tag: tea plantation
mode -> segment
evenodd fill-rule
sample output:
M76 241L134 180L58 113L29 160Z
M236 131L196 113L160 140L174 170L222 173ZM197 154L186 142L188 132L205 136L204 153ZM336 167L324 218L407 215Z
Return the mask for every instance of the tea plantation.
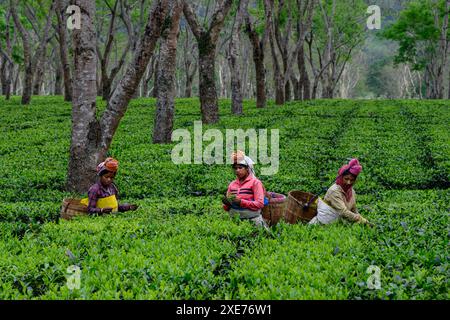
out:
M255 229L249 222L232 220L222 208L220 199L234 175L228 165L175 165L171 160L171 152L176 143L154 146L151 142L155 99L133 99L115 137L109 154L121 162L116 180L123 202L135 202L141 206L136 212L96 217L83 217L68 221L58 219L62 198L73 196L64 191L70 141L71 106L59 97L34 97L30 106L21 106L19 96L10 101L0 100L0 299L449 299L450 110L450 101L365 101L323 100L290 103L282 107L271 105L264 109L257 109L253 100L245 103L245 116L231 116L229 100L220 101L221 121L216 125L204 125L203 129L267 128L280 130L280 169L275 176L258 175L268 190L286 194L292 189L319 193L332 184L339 167L352 157L357 157L364 168L355 186L358 197L357 204L361 214L376 224L375 228L343 223L326 226L290 225L281 222L268 233ZM194 122L200 118L198 99L178 99L176 103L175 128L185 128L192 131ZM70 290L67 285L67 268L73 264L81 268L80 289ZM367 272L371 265L380 269L379 289L368 286L372 274ZM105 105L99 100L100 110Z

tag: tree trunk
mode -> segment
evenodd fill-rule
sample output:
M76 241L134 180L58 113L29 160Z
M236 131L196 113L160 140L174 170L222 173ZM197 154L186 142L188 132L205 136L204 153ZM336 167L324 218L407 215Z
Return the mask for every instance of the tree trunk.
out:
M194 58L194 65L191 58L195 48L193 42L191 47L188 45L191 43L188 29L186 26L186 36L183 47L185 52L183 56L184 61L185 81L184 98L190 98L192 94L192 86L195 74L197 71L198 65L197 67L197 62ZM191 68L192 64L193 66L192 71Z
M304 53L304 46L302 45L298 53L297 61L300 74L300 80L299 84L300 94L301 95L300 99L305 100L311 99L310 98L310 82L306 67Z
M99 90L102 96L103 100L107 101L114 89L113 87L114 80L118 73L121 69L125 62L126 56L131 47L135 46L135 38L129 15L127 13L122 1L116 0L113 8L110 7L111 19L109 26L107 39L103 53L100 52L100 48L97 48L97 53L100 59L101 73L101 87ZM117 61L117 55L115 65L108 74L108 69L115 36L115 23L119 2L121 5L121 16L127 28L128 36L128 40L127 44L123 50L119 61ZM137 98L139 94L138 88L132 98Z
M237 49L233 43L234 48L230 48L230 54L228 58L231 76L231 110L233 114L240 115L243 111L243 107L242 103L243 99L242 95L242 91L240 68L239 64L238 55L236 52L232 53L231 52Z
M312 94L311 97L312 99L316 99L317 98L317 94L319 82L320 77L315 77L313 84Z
M425 95L427 99L439 99L438 93L437 90L438 90L437 85L436 78L433 74L436 68L435 65L435 61L433 58L432 61L426 66L425 70L424 79L426 86L426 91Z
M261 51L256 54L254 49L253 59L255 67L256 87L256 104L257 108L264 108L266 105L266 72L264 64L264 52Z
M294 67L295 61L298 57L298 53L303 47L307 31L310 30L314 13L315 0L296 0L296 10L297 14L293 14L294 1L279 1L271 4L276 4L278 10L273 22L270 26L271 37L271 48L274 67L274 82L278 83L280 78L279 74L280 72L285 91L281 94L281 84L276 85L276 99L279 103L291 100L292 92L290 81L295 80L292 85L296 85L298 81L296 77L292 75ZM294 48L290 49L289 44L291 37L291 33L294 19L296 19L297 31L297 38ZM272 42L275 42L274 37L281 57L282 67L278 60L278 55L274 53L277 51L272 47ZM281 24L281 20L288 20Z
M160 53L160 67L157 80L158 84L158 96L155 115L153 135L153 143L170 143L172 134L173 125L174 107L176 71L176 58L179 26L182 10L182 2L174 1L170 29L164 31L161 38Z
M19 95L17 94L18 90L19 82L20 68L21 67L17 66L17 72L15 73L15 77L14 79L12 91L13 95ZM12 71L14 71L13 69Z
M199 54L199 90L202 118L203 123L215 123L219 120L218 107L218 103L215 80L215 52L219 35L224 23L225 18L230 10L233 0L225 0L219 5L217 9L212 15L210 25L208 29L204 28L200 25L196 16L188 2L184 0L183 13L197 41Z
M246 11L245 21L246 25L246 33L248 34L253 50L253 60L255 68L256 88L256 104L257 108L264 108L266 105L266 72L264 64L264 49L265 39L260 39L256 31L253 27L251 23L250 18Z
M67 36L67 31L65 27L64 20L64 13L66 6L66 0L56 0L56 8L55 8L57 19L57 29L59 37L59 47L60 57L62 66L64 81L64 100L69 102L72 101L72 82L70 66L68 57Z
M274 39L273 35L271 33L270 40L270 44L272 56L273 66L273 72L275 88L275 104L278 105L283 105L285 102L285 98L284 94L285 94L284 80L280 69L280 65L279 65L275 48Z
M199 41L199 47L203 45L203 49L199 49L199 91L201 107L202 119L203 123L209 124L218 122L219 118L218 113L218 101L215 82L215 54L216 46L210 42L208 34L204 33L202 36L201 44Z
M31 63L31 58L29 49L27 50L24 49L24 55L25 73L23 86L21 103L25 105L29 104L31 100L32 91L33 69Z
M97 53L99 56L100 61L101 83L101 88L98 88L98 94L101 95L103 100L108 101L111 93L111 88L113 79L109 76L108 71L108 67L109 63L114 40L116 14L118 9L119 1L115 0L114 6L109 8L111 16L104 51L100 53L100 48L97 48Z
M158 96L158 81L157 81L159 70L159 61L160 53L158 53L158 60L157 60L154 72L154 86L152 92L152 96L153 98L157 98Z
M450 66L449 68L448 83L448 99L450 99Z
M192 94L192 86L193 82L197 67L197 64L195 64L193 72L187 75L185 90L184 97L186 98L190 98Z
M102 77L101 84L102 85L101 92L102 99L106 101L109 99L111 92L112 83L112 79L106 76L106 73L102 73Z
M12 82L14 65L11 63L5 58L2 66L2 70L0 71L1 75L2 87L2 93L5 97L5 100L9 100L11 95L11 84Z
M8 76L6 82L6 91L4 92L5 96L5 100L10 100L11 94L11 81L12 83L14 65L12 64L10 64L8 69Z
M449 39L448 34L450 19L449 21L450 9L450 1L446 1L445 14L443 18L443 22L441 30L440 43L441 61L440 90L441 88L440 98L444 100L445 92L445 87L444 83L445 79L445 71L447 67L448 63L448 53L450 49L449 46ZM450 87L449 90L450 93Z
M222 65L226 64L224 63L219 62L219 78L220 94L220 98L226 98L228 97L227 88L227 72L226 68L222 68Z
M334 92L332 83L331 83L327 72L326 77L326 79L324 83L324 88L322 94L322 98L328 99L332 99L334 95Z
M49 40L48 36L55 2L53 0L51 3L50 9L44 29L43 34L40 38L40 42L37 50L32 59L31 54L31 38L29 32L25 29L18 16L15 7L17 6L16 1L12 0L10 1L11 7L11 13L16 26L22 38L24 51L25 73L24 88L22 98L22 104L29 104L31 100L31 96L33 88L33 79L36 69L40 69L43 65L37 65L46 54L46 46ZM39 74L38 78L42 76Z
M95 113L97 55L96 50L96 35L93 20L95 16L95 2L88 0L76 0L75 4L79 6L82 14L81 22L83 27L73 32L75 57L74 97L72 118L73 123L72 138L67 187L69 190L84 193L95 180L95 167L106 155L112 141L115 132L128 107L128 103L138 87L153 52L162 28L166 23L167 4L168 0L161 0L153 1L147 25L133 58L124 75L113 92L99 122L96 118Z
M302 100L301 99L301 91L300 82L295 76L291 74L291 81L293 89L294 99L296 101Z
M239 62L240 31L243 20L244 13L247 9L248 4L248 0L241 0L232 31L232 35L229 46L228 54L228 61L230 69L231 79L231 98L232 102L231 107L232 113L237 115L242 114L243 110L242 100L243 102L240 67Z
M102 136L101 145L102 150L107 151L111 143L112 139L121 119L125 113L129 102L131 98L136 91L152 56L158 40L163 29L169 25L167 13L169 0L153 1L148 22L143 35L135 51L133 59L127 68L122 78L113 92L108 102L107 108L101 119Z
M148 66L147 68L146 75L143 80L142 89L143 93L143 97L148 97L149 95L149 83L153 75L155 67L155 55L153 55L151 61Z
M34 82L33 87L33 95L40 95L43 84L44 76L44 71L42 67L42 66L46 64L45 57L45 55L41 55L41 56L38 60L36 66Z
M285 101L290 101L291 99L291 86L289 81L287 82L286 83L284 89L284 95Z
M285 103L285 99L284 95L285 93L283 83L283 79L281 74L278 70L278 72L275 72L274 78L275 86L275 104L278 105L282 105Z
M101 161L99 161L105 154L99 148L101 133L100 125L96 117L96 99L97 95L96 80L97 61L96 46L95 11L95 2L88 0L76 0L75 4L79 6L81 10L81 24L82 28L73 30L74 58L74 73L72 115L72 135L70 151L67 186L70 191L86 192L90 186L94 181L96 165Z
M1 74L2 90L2 94L5 95L5 99L8 100L10 99L11 91L11 84L13 76L14 64L12 60L12 48L10 34L10 14L8 13L6 18L6 22L4 34L5 34L6 50L3 54L3 62L0 74Z
M62 83L63 73L62 66L59 60L60 59L56 59L55 68L55 76L54 91L54 95L62 95Z
M280 63L278 61L278 55L272 57L274 65L274 79L276 83L280 80L280 75L277 73L282 73L284 91L282 96L279 87L281 84L276 84L276 99L278 103L288 101L289 101L291 92L289 80L285 81L285 76L287 73L288 69L293 66L288 65L288 44L291 32L292 18L289 4L282 1L277 1L277 12L270 27L271 34L270 41L276 44L279 51L279 55L281 56L282 68ZM283 13L287 14L287 21L285 22L285 26L281 26L280 23L281 16ZM272 53L275 53L276 49L272 49ZM281 36L281 30L285 34ZM271 11L275 9L272 7ZM285 8L288 12L284 11Z
M284 101L290 101L291 99L291 85L289 80L285 82L284 89ZM287 48L286 50L286 54L284 54L282 55L283 67L283 75L286 75L288 71L288 68L292 68L293 67L288 65ZM284 83L284 78L283 81Z
M436 78L436 99L444 99L445 91L444 78L445 80L445 72L448 58L449 42L449 37L448 35L449 23L450 1L445 1L445 13L442 19L442 23L438 51L438 55L436 58L436 72L435 70ZM436 25L439 25L439 17L436 15L435 20Z
M23 49L23 55L25 68L25 72L22 97L21 103L25 105L30 103L31 99L32 90L33 70L31 58L31 40L28 32L23 26L16 12L16 8L17 4L15 0L11 0L10 3L11 8L11 12L16 28L17 28L22 39Z
M274 31L271 24L269 27L269 39L271 51L272 60L273 64L273 73L275 89L275 105L283 105L285 102L285 93L284 78L278 60L275 44L275 40Z
M6 72L8 62L7 61L5 57L2 57L0 60L1 65L0 72L1 85L2 91L2 95L6 95L7 91L7 74L6 76L7 70Z

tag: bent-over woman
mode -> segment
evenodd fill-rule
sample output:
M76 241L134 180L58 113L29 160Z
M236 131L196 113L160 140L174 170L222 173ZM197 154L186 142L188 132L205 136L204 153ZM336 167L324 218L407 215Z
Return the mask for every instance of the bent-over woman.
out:
M362 168L357 159L353 159L348 163L340 168L335 182L327 191L323 199L319 198L317 208L317 216L312 219L309 223L312 224L329 224L337 221L340 219L344 219L353 222L368 223L367 219L366 219L360 215L356 207L356 195L353 186L356 181L357 177L362 170Z

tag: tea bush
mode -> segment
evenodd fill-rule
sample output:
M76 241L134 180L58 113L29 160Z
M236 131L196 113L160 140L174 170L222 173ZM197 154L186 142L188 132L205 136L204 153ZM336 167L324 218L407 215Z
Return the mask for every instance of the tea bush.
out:
M249 222L232 219L223 211L220 200L234 174L227 164L175 165L171 160L171 152L176 143L157 145L151 144L155 99L133 99L118 129L109 153L120 160L120 169L116 179L122 202L137 202L141 207L135 212L96 217L80 217L70 221L59 220L59 210L63 198L77 196L64 191L69 154L71 118L71 106L59 97L34 97L30 106L21 106L19 96L10 101L0 100L0 289L0 299L448 299L449 258L448 251L448 224L450 164L450 111L448 101L366 101L322 100L288 103L280 108L271 104L265 109L256 109L254 101L244 101L245 116L231 115L229 100L220 100L220 122L213 125L203 125L203 129L272 129L280 130L280 165L277 175L263 176L259 165L255 170L267 190L286 194L294 189L323 194L332 183L339 167L355 156L364 165L355 187L360 212L377 225L373 229L343 222L327 226L288 225L282 222L267 232L255 229ZM176 99L175 129L184 127L192 133L194 122L200 119L198 99ZM72 291L67 285L67 268L74 265L81 269L81 287ZM375 290L368 288L369 266L380 267L381 287ZM99 112L105 108L104 102L98 99Z

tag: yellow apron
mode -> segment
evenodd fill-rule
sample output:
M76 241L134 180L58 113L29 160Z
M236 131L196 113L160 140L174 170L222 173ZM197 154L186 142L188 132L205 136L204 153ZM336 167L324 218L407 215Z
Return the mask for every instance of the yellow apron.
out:
M100 198L97 200L97 204L96 207L99 208L104 208L109 207L113 208L112 212L117 212L118 210L118 202L115 195L112 195L104 198ZM80 202L80 203L85 205L88 206L89 200L88 198L83 198Z

